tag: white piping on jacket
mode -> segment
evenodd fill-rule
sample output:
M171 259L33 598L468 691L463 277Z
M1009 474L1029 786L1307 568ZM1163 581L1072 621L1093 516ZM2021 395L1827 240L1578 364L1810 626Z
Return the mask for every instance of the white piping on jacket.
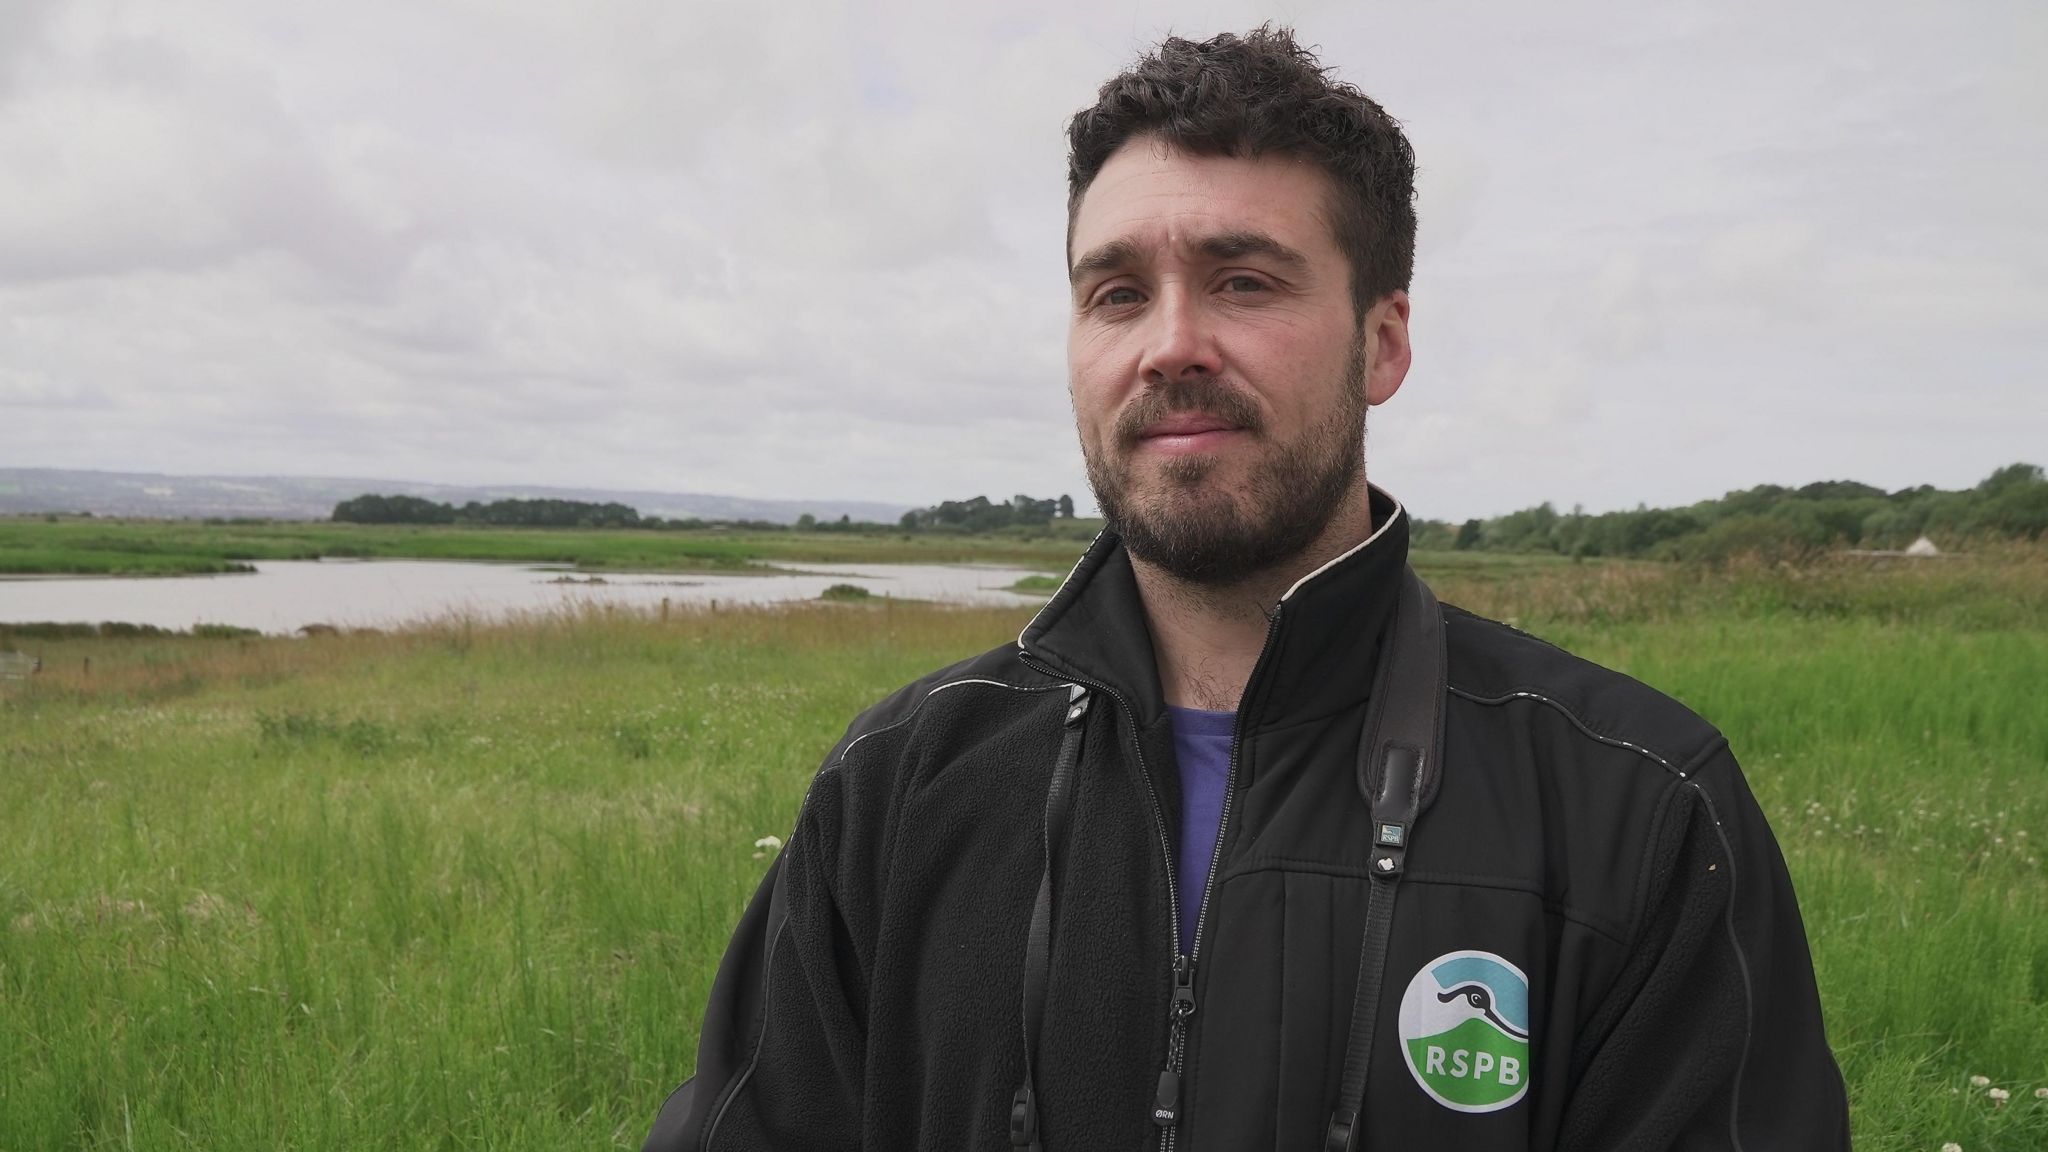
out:
M1307 583L1346 559L1367 548L1391 527L1397 521L1405 516L1405 511L1400 502L1389 494L1368 484L1368 506L1370 506L1370 492L1378 491L1394 503L1394 512L1375 531L1364 540L1336 556L1297 580L1280 598L1280 603L1284 603L1297 591Z
M1298 579L1279 599L1282 604L1304 585L1346 559L1367 548L1378 539L1397 521L1405 517L1405 509L1399 500L1383 490L1368 484L1368 504L1373 491L1386 496L1394 505L1393 513L1365 539ZM1039 610L1020 632L1016 642L1019 649L1027 649L1023 638L1038 622L1044 613L1072 581L1082 561L1078 559L1046 605ZM1094 550L1096 544L1107 531L1106 527L1092 539L1082 559Z
M1082 555L1074 564L1055 592L1019 633L1016 642L1020 650L1028 651L1024 641L1025 634L1035 627L1042 616L1067 588L1078 572L1080 566L1093 551L1103 536L1109 531L1106 526L1094 536Z
M1004 687L1012 690L1028 692L1048 691L1053 686L1041 687L1030 687L984 678L965 678L957 680L944 682L930 688L912 707L910 711L896 721L862 733L849 742L828 767L843 763L857 745L868 737L892 730L914 719L926 701L943 690L963 685L976 684Z

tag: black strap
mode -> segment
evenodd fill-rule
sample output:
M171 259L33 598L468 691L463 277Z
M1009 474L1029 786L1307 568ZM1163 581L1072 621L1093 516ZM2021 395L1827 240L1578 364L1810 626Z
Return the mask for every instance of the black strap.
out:
M1024 1080L1014 1095L1010 1121L1010 1140L1015 1147L1041 1152L1035 1084L1035 1062L1041 1033L1049 974L1054 850L1064 839L1064 827L1070 812L1083 731L1082 722L1090 706L1086 688L1072 684L1065 720L1065 732L1047 793L1043 826L1045 864L1028 931L1023 988Z
M1417 819L1434 798L1440 781L1445 664L1441 609L1427 586L1408 568L1376 672L1360 747L1359 787L1370 808L1372 833L1371 881L1348 1039L1338 1097L1326 1135L1325 1152L1356 1152L1357 1124L1368 1076L1396 894Z

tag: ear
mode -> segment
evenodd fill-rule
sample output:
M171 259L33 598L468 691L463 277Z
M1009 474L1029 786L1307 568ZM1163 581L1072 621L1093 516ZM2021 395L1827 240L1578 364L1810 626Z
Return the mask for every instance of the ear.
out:
M1393 397L1405 379L1412 357L1408 323L1410 306L1406 291L1395 290L1378 301L1368 312L1363 323L1364 350L1367 362L1366 398L1369 405L1380 405Z

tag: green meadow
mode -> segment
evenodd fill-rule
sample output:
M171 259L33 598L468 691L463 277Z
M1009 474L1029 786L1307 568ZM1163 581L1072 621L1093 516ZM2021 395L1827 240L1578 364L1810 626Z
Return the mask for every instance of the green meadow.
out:
M614 612L313 638L7 640L44 658L40 675L0 685L0 1149L538 1149L637 1146L661 1099L692 1064L697 1018L728 932L794 814L816 763L855 712L901 681L1015 635L1025 612L869 602L651 616ZM1833 1041L1850 1085L1859 1150L2027 1150L2047 1147L2048 949L2048 552L2021 549L1941 562L1687 569L1648 564L1492 563L1419 557L1441 595L1637 675L1703 711L1727 731L1780 838L1800 893Z
M148 576L244 571L252 561L380 558L547 563L600 571L731 571L766 561L805 563L992 563L1065 568L1100 526L1097 520L1057 520L1041 530L974 534L942 532L901 533L726 529L565 529L341 523L322 521L208 521L125 520L77 517L0 517L0 575L61 574Z

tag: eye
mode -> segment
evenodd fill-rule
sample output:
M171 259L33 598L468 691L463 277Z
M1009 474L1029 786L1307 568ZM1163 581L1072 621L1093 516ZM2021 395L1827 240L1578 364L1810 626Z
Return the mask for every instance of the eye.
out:
M1262 293L1269 290L1268 285L1261 279L1248 275L1234 275L1227 278L1223 283L1224 290L1231 294L1249 294Z
M1109 289L1100 294L1096 300L1099 305L1118 307L1137 303L1141 297L1136 289L1126 286L1117 286Z

